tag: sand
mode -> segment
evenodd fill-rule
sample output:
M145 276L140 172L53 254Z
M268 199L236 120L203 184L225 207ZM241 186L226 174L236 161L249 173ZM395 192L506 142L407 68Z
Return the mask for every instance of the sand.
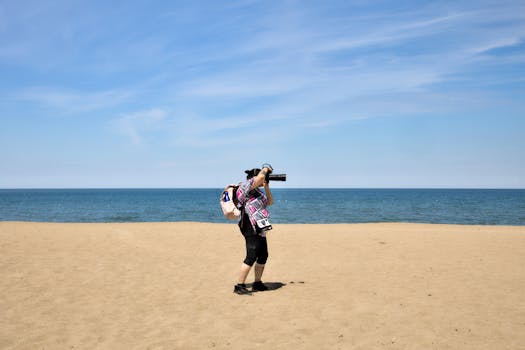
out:
M244 241L234 224L178 223L100 224L65 224L0 222L0 349L374 349L525 349L525 227L406 224L277 225L268 236L270 255L264 278L272 290L242 297L232 292L244 254Z

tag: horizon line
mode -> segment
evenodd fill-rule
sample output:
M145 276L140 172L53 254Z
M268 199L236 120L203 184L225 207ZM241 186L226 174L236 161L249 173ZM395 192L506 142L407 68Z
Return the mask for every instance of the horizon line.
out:
M275 187L272 189L309 190L377 190L385 189L383 190L525 190L525 187ZM222 187L7 187L3 188L0 188L0 190L191 190L222 189Z

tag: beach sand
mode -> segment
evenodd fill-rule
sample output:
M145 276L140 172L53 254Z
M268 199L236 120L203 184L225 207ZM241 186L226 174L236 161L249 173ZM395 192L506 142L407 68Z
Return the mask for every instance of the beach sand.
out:
M272 290L242 297L232 292L244 254L244 241L235 224L180 223L66 224L0 222L0 349L367 349L525 349L525 227L399 224L276 225L268 236L270 256L264 278Z

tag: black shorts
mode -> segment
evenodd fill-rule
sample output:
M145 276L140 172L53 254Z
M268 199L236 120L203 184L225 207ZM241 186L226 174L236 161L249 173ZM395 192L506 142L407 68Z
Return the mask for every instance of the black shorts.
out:
M268 256L268 252L267 241L266 237L263 237L258 234L251 234L245 235L243 233L246 243L246 257L244 263L252 267L255 262L259 264L265 264L267 260Z

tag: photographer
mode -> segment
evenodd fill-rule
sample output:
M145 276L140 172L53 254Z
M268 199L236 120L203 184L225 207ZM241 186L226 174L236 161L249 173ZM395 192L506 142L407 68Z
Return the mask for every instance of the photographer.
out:
M239 224L240 229L245 239L246 245L246 257L241 267L238 282L233 291L238 294L252 294L246 287L245 282L252 266L254 265L255 280L252 286L252 291L263 291L268 289L261 280L262 276L268 256L268 252L266 236L266 232L272 228L269 222L269 213L266 207L273 204L273 197L268 182L268 176L273 170L269 164L263 164L262 170L257 168L244 171L247 175L247 179L239 185L236 193L239 204L242 206L241 217ZM264 187L264 192L258 188Z

